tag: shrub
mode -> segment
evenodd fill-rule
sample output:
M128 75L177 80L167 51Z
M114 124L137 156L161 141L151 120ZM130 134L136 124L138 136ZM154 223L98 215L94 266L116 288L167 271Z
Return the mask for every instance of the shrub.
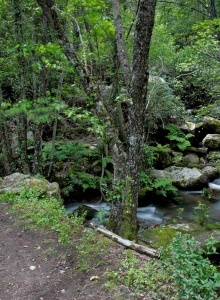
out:
M220 275L216 267L212 265L209 259L203 257L207 252L210 254L216 250L213 244L216 241L212 239L206 242L208 248L206 249L201 248L201 244L188 234L182 234L178 232L170 245L162 253L163 264L167 271L167 274L174 283L178 292L176 299L205 300L217 300L217 295L216 290L220 285Z

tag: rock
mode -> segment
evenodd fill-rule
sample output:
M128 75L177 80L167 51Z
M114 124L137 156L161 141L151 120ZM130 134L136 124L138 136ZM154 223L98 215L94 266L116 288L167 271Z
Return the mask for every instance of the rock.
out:
M164 170L158 170L154 169L156 170L152 170L150 175L155 179L162 178L170 178L170 173Z
M206 175L196 168L179 167L171 166L173 167L166 168L165 171L169 172L170 176L170 177L172 180L172 184L177 187L182 188L187 188L200 186L207 182L207 178Z
M213 166L205 166L201 171L206 177L208 181L211 180L212 180L217 177L219 172L218 173L218 168Z
M205 129L209 132L215 134L220 134L220 120L210 117L205 117L203 121L203 125L204 129Z
M188 148L187 146L187 151L189 151L195 153L203 154L207 154L208 150L208 148L202 147L203 148L199 147L195 147L189 146Z
M179 127L181 128L181 129L189 133L194 134L195 132L196 124L192 122L187 121Z
M220 151L210 151L207 155L207 157L206 157L209 162L214 162L218 160L220 160Z
M16 192L20 191L23 186L23 181L31 177L31 176L27 174L15 173L14 173L1 179L0 186L0 194L7 192Z
M100 277L98 276L91 276L90 279L90 281L100 280Z
M173 162L172 160L173 165L178 166L182 166L182 164L183 154L180 152L173 151L172 153L173 155Z
M198 155L191 153L183 157L182 164L184 167L188 167L190 168L194 167L198 167L200 160L199 162L199 158Z
M84 204L80 205L75 211L74 209L74 214L78 214L76 215L81 216L85 214L85 218L88 220L90 220L94 218L98 212L98 210L94 208L87 205L82 205Z
M51 183L47 180L43 178L40 178L32 177L28 174L14 173L10 175L3 178L0 182L0 194L8 192L12 192L19 193L25 186L29 188L38 189L42 190L45 195L50 198L55 198L61 202L60 192L59 185L55 182Z
M202 144L206 147L213 149L215 149L220 148L220 134L208 134L208 136L207 134L203 140L202 139Z

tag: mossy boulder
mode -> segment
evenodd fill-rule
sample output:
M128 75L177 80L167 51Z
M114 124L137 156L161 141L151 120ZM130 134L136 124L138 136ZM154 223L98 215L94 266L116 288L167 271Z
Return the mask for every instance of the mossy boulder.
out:
M209 132L215 134L220 134L220 120L215 118L209 117L205 117L203 121L203 125L204 129L205 129Z
M183 157L182 164L185 167L190 167L188 168L198 167L200 162L198 155L191 153L189 154L188 154Z
M214 149L220 148L220 134L208 134L208 136L207 134L203 140L202 139L202 143L205 147L209 148Z
M43 191L45 195L49 198L55 198L61 202L62 202L60 195L60 191L58 183L55 182L51 183L47 180L43 178L37 178L32 176L28 174L22 174L17 172L3 178L0 182L0 194L11 192L17 193L21 192L24 187L27 187L31 189L35 189Z
M172 184L177 187L182 188L196 187L204 185L207 181L207 179L206 175L201 172L202 171L196 168L179 167L171 166L173 167L166 168L165 171L169 172L169 176L172 180Z
M213 162L220 161L220 151L210 151L207 155L206 157L209 162Z

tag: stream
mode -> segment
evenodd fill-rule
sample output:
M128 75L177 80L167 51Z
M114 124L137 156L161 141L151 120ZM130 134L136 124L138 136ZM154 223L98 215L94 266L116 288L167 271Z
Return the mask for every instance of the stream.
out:
M180 191L183 197L183 202L163 205L162 204L158 205L153 204L142 207L138 207L137 212L137 217L138 221L141 226L146 227L153 226L159 224L167 224L171 223L175 219L181 217L183 221L189 221L193 219L194 215L194 208L201 202L207 201L206 200L201 191ZM209 184L209 188L217 191L215 199L208 201L208 212L211 220L218 222L220 222L220 178L216 179L216 180ZM109 214L110 209L110 205L106 203L100 202L95 203L85 202L73 202L73 203L66 205L66 213L71 213L78 208L82 204L90 207L100 212L104 213L105 217L107 218ZM183 209L183 212L179 213L179 209Z

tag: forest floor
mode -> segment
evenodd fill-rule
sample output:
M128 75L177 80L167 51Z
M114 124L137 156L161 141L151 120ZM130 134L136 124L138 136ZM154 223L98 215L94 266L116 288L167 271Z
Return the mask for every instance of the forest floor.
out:
M99 253L96 264L89 270L83 271L77 265L76 250L73 244L69 245L61 245L58 241L57 234L49 231L34 229L25 230L25 220L20 220L20 218L10 211L10 205L5 203L0 203L0 300L77 300L84 300L88 299L101 300L111 299L112 300L151 299L148 295L138 294L134 294L125 286L119 283L115 285L110 284L107 275L108 271L120 270L120 264L123 263L125 248L113 242L111 242L107 252ZM143 262L149 259L144 256L140 257Z

